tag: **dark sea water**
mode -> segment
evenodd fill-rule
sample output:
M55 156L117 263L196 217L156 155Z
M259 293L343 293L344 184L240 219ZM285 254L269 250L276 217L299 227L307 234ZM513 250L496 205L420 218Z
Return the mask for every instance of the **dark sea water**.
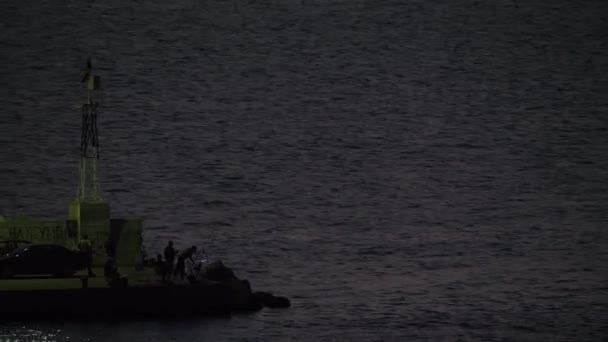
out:
M65 322L0 322L0 341L270 341L606 341L608 337L608 1L481 1L293 0L53 1L1 1L0 59L0 213L67 217L67 204L77 194L81 88L78 82L88 55L105 88L99 118L103 198L111 202L114 217L144 217L147 252L158 253L170 238L180 246L203 243L212 258L220 258L257 289L290 297L293 307L219 319Z

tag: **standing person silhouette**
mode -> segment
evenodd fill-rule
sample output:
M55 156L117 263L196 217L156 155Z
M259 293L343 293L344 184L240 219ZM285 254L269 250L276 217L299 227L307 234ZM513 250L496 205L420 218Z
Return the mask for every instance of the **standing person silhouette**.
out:
M188 248L182 252L178 255L178 259L176 267L174 274L175 275L179 276L182 281L185 278L186 274L186 260L190 259L190 261L192 261L191 259L196 252L196 248L197 247L193 246L190 248Z
M173 247L173 242L169 241L167 246L165 247L164 252L165 263L166 263L165 273L170 279L173 269L173 267L175 259L176 251ZM163 281L168 280L168 279L163 278Z
M84 259L86 268L87 268L89 278L90 277L95 277L95 275L92 270L93 251L91 243L88 239L88 235L84 234L78 245L80 252Z

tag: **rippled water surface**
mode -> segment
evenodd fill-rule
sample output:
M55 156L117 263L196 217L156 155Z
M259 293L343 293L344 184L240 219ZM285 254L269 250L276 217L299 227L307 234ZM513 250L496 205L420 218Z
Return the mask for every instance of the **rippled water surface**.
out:
M143 217L147 251L158 252L169 238L184 246L194 241L204 244L213 258L221 258L257 288L290 297L293 305L289 310L267 310L225 319L196 319L180 321L1 322L0 340L87 341L392 341L418 340L543 341L603 341L608 330L608 61L608 1L341 1L337 0L231 1L52 1L2 1L1 5L0 213L67 217L67 204L76 194L80 119L79 104L84 96L78 79L89 54L105 88L100 116L102 190L116 217Z

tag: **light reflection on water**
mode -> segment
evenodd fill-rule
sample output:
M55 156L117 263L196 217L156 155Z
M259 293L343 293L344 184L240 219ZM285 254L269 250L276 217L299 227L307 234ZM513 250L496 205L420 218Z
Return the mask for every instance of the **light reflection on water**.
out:
M0 342L56 342L66 340L62 336L62 331L61 329L49 327L45 328L39 328L29 323L23 324L0 323Z

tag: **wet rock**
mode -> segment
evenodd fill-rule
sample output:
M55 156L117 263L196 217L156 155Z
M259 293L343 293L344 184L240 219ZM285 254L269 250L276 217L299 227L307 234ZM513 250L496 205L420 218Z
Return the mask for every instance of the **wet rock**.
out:
M255 292L253 295L256 302L263 306L270 308L286 308L290 307L290 302L288 298L284 297L275 296L267 292Z

